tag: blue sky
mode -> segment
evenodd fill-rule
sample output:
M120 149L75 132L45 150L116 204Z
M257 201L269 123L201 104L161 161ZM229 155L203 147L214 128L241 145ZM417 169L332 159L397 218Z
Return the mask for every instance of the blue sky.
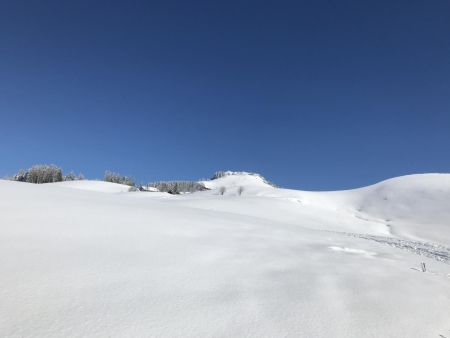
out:
M370 184L390 177L413 173L450 172L450 4L447 0L425 1L159 1L19 1L0 1L0 177L37 163L54 163L69 171L82 172L89 178L100 178L107 169L134 176L139 182L166 179L195 179L209 176L216 170L243 170L260 172L275 183L293 188L319 190L350 188Z

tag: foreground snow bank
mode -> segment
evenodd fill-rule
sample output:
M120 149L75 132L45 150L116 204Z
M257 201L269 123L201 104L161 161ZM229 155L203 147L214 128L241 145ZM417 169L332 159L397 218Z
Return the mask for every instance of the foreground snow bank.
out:
M350 337L450 337L450 297L450 222L447 203L450 197L449 175L421 175L395 179L365 188L340 192L304 192L270 187L252 177L231 175L217 179L211 191L178 196L156 193L130 193L104 182L73 182L39 185L0 181L0 337ZM226 192L221 196L216 189L226 185ZM234 188L244 186L242 194L236 194ZM419 271L421 262L425 262L426 272Z

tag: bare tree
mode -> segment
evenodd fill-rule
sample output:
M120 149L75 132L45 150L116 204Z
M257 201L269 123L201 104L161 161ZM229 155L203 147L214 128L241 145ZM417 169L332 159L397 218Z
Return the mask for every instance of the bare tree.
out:
M243 186L239 186L237 192L239 196L241 196L243 191L244 191L244 187Z

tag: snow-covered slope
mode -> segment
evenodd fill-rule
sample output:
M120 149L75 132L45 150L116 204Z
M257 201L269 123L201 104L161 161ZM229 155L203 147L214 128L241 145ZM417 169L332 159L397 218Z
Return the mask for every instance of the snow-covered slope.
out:
M91 191L95 191L109 193L127 192L130 191L130 186L126 185L108 182L102 181L77 180L76 180L74 181L67 181L63 182L53 183L53 185L57 186L70 188Z
M212 190L177 196L162 193L128 192L128 187L101 182L85 181L37 185L0 180L0 337L376 337L450 337L450 175L442 174L415 175L396 178L365 188L335 192L309 192L274 188L257 175L238 174L226 176L204 183ZM425 262L427 272L420 272L420 262Z
M450 174L427 174L425 175L411 175L388 180L367 188L360 189L352 193L353 197L350 201L361 213L380 219L391 226L391 233L417 239L427 239L447 244L450 244Z

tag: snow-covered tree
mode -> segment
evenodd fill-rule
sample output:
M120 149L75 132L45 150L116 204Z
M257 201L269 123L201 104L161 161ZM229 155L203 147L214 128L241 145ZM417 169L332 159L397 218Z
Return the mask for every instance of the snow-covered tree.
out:
M40 184L44 183L48 183L59 182L63 180L62 173L62 169L54 165L33 165L28 171L26 177L26 182Z
M199 182L193 181L160 181L158 182L153 182L146 185L147 189L149 187L155 188L162 192L167 192L172 194L189 193L200 191L207 190L205 186Z
M21 182L25 182L27 181L28 171L26 170L20 169L12 178L12 180Z
M83 174L81 173L78 175L77 176L74 172L70 172L69 174L63 176L63 181L68 181L83 180L85 179Z
M134 181L132 177L126 176L116 173L109 171L107 171L105 172L104 181L109 182L133 186L135 185Z

